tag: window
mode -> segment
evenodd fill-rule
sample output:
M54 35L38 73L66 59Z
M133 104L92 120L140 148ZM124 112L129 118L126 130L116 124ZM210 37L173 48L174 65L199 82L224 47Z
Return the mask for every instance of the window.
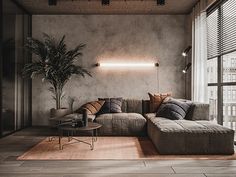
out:
M213 59L207 61L207 67L208 69L207 68L208 76L208 83L213 83L217 82L217 58L213 58Z
M230 116L231 116L231 106L229 104L228 109L227 115Z
M207 58L208 90L208 94L210 106L210 118L225 126L235 127L236 123L236 30L236 4L235 0L222 0L224 1L219 1L219 3L207 11ZM212 96L212 90L214 93Z
M232 109L232 116L236 116L236 106L233 106Z

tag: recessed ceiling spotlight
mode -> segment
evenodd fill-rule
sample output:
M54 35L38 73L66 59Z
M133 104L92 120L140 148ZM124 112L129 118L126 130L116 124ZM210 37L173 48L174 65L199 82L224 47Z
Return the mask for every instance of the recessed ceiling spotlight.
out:
M110 0L101 0L102 5L109 5L110 4Z
M157 5L165 5L165 0L157 0Z
M48 5L51 6L56 6L57 4L57 0L48 0Z

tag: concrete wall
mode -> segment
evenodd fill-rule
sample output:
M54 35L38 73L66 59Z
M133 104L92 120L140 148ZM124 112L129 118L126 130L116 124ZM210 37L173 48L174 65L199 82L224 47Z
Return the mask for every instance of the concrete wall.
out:
M185 94L184 76L182 72L185 62L181 56L181 52L186 46L187 42L186 35L187 31L186 24L187 16L181 15L85 15L70 15L66 16L60 15L33 15L33 37L41 39L43 31L58 38L65 34L67 43L69 48L73 48L80 43L84 43L88 45L84 50L82 59L77 62L89 69L94 77L88 77L84 78L74 77L69 81L65 88L66 94L77 99L74 105L75 108L88 101L96 100L99 97L118 97L144 99L148 98L147 92L172 92L174 97L183 98ZM32 109L33 113L33 125L48 125L49 109L56 106L48 90L49 84L41 82L41 77L33 80L32 95L33 93L33 105ZM94 64L101 61L134 62L159 62L160 68L138 69L104 69L100 67L94 67ZM67 102L64 100L64 106L68 107Z

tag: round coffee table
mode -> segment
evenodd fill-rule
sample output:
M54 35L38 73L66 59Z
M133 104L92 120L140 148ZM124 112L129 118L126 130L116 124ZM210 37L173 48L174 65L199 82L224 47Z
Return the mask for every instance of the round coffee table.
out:
M68 114L70 115L66 115L61 117L53 117L49 118L49 121L55 122L56 124L56 126L54 127L58 128L61 124L68 123L75 119L82 119L82 114L74 114L76 115L72 114ZM53 141L51 140L55 139L55 136L50 136L49 139L49 141Z
M90 149L93 150L94 148L94 142L98 141L97 140L97 130L103 125L96 123L92 122L88 122L88 125L83 127L74 127L70 124L63 124L58 127L59 133L59 149L62 150L63 148L63 146L76 143L84 143L90 146ZM88 132L86 131L90 131L92 132L91 143L89 142L84 141L77 138L73 137L74 133L79 132ZM64 131L66 131L68 134L68 143L64 144L63 145L61 140L63 136ZM76 141L77 142L71 142L72 139Z

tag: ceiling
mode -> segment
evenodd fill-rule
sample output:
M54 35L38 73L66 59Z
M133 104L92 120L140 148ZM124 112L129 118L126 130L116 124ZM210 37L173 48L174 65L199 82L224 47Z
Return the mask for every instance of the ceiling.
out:
M162 6L157 6L156 0L110 0L110 6L101 6L101 0L58 0L57 5L55 6L48 6L48 0L15 0L32 14L187 14L191 12L192 7L196 4L198 0L166 0L166 5Z

